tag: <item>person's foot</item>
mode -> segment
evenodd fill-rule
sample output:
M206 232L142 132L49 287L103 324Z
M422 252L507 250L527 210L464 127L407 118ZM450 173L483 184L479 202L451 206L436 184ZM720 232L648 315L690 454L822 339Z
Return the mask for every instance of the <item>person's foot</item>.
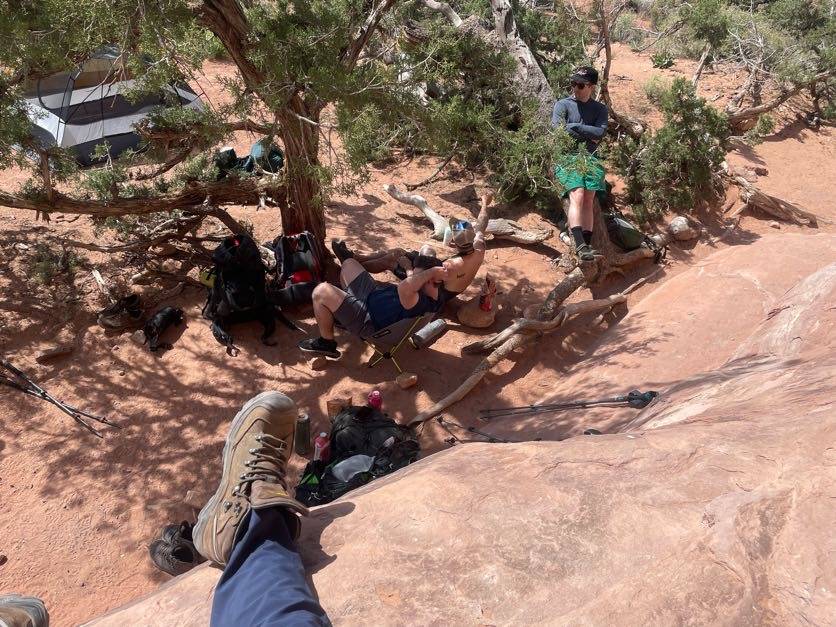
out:
M43 602L39 598L12 594L0 595L0 625L7 627L49 627L49 615Z
M577 247L576 252L577 256L580 261L589 262L593 261L598 252L589 245L588 244L584 244Z
M341 263L350 258L354 258L354 253L350 251L344 241L337 239L332 239L331 244L331 248L335 255Z
M121 298L115 303L107 307L100 312L97 319L99 325L106 328L119 330L123 329L139 327L142 323L142 318L143 310L139 296L135 294Z
M294 428L298 413L295 403L284 394L272 390L260 394L247 402L233 419L223 452L223 472L218 489L201 511L193 531L194 545L199 553L216 564L227 565L233 546L251 509L282 508L286 511L289 529L293 537L297 537L302 526L297 514L307 515L308 510L288 494L285 465L293 449Z
M341 356L340 352L337 348L337 344L335 340L327 340L320 337L302 340L297 345L302 351L335 359Z

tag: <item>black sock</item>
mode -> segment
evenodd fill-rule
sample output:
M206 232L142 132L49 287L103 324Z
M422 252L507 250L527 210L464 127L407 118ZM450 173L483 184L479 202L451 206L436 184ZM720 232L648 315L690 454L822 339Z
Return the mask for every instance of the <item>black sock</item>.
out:
M570 231L571 231L576 247L581 247L579 246L586 244L582 228L583 227L577 226L575 227L571 227Z
M322 337L318 337L318 343L321 347L326 348L332 350L337 348L337 342L333 339L329 340Z
M585 231L582 231L584 242L588 245L590 245L592 241L593 232L584 230Z

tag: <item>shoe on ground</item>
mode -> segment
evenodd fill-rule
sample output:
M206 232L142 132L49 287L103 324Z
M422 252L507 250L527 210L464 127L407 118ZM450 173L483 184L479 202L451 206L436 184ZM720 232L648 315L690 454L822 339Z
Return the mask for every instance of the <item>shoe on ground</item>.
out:
M595 256L598 256L599 253L588 244L584 244L576 248L577 257L580 261L589 262L594 261Z
M106 328L118 330L132 328L137 328L142 325L143 310L139 296L134 293L120 299L100 312L97 319L99 325Z
M298 343L298 347L304 352L336 359L340 357L341 353L336 347L336 341L330 340L326 340L320 337L315 338L310 338L303 340Z
M0 624L4 627L49 627L49 615L43 602L39 598L12 594L0 595Z
M204 560L193 544L192 536L193 526L184 520L181 524L168 525L164 528L160 539L154 541L149 547L149 555L156 566L162 571L175 576L186 572Z
M331 244L331 248L335 255L341 263L350 258L354 258L354 253L350 251L344 241L337 239L332 239Z
M288 494L286 474L286 463L293 449L294 432L298 411L294 402L285 395L271 390L260 394L247 402L233 419L223 452L223 468L221 480L216 492L200 512L193 531L194 544L198 552L211 561L222 566L226 565L242 525L251 509L278 507L285 509L289 529L293 538L298 537L302 522L296 514L307 515L308 510Z
M165 526L161 535L161 539L170 544L193 544L193 536L192 536L194 525L185 521L178 524L173 524Z
M149 547L149 554L153 563L162 571L174 576L180 575L190 570L203 560L192 543L171 544L161 538L154 541Z

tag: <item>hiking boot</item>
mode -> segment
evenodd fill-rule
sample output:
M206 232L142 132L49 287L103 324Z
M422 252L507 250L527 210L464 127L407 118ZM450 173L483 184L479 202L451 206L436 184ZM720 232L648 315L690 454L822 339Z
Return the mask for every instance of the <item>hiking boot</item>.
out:
M332 239L331 244L331 248L335 255L341 263L350 258L354 258L354 253L350 251L344 241L337 239Z
M341 353L337 348L337 344L335 340L327 340L320 337L302 340L298 343L298 347L304 352L323 356L335 359L340 357Z
M295 424L298 414L296 405L290 398L278 392L269 391L260 394L247 402L233 419L223 452L223 472L218 489L201 511L193 530L194 544L198 552L211 561L223 566L228 562L233 546L250 510L277 507L284 508L289 530L294 538L299 534L301 523L296 513L307 515L307 509L287 493L286 465L293 448Z
M142 323L143 311L140 299L137 294L132 294L120 299L100 312L97 319L99 325L106 328L119 330L122 329L139 327Z
M577 247L576 252L577 257L580 261L589 262L594 261L595 256L600 254L588 244L583 244Z
M0 625L7 627L49 627L49 615L43 602L37 598L12 594L7 595L0 595Z
M188 571L204 559L199 555L192 543L172 544L162 539L156 539L149 547L149 553L152 561L160 570L174 576L182 574Z

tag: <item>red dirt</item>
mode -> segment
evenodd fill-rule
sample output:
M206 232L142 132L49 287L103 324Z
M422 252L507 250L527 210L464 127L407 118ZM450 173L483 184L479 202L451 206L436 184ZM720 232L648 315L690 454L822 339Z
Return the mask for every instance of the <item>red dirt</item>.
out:
M483 334L455 327L428 351L404 350L404 367L420 376L418 387L403 392L395 385L392 367L365 368L366 347L340 335L344 356L321 373L313 371L295 346L300 336L280 326L275 347L260 345L257 324L235 329L242 355L228 358L200 316L203 294L193 289L169 302L186 310L187 324L169 352L155 356L131 341L129 334L109 335L96 325L94 311L102 305L87 268L80 270L71 286L44 288L36 285L31 272L32 249L19 251L14 244L92 238L90 221L35 223L32 213L1 209L0 249L7 262L0 277L0 338L3 353L60 399L116 419L124 429L107 431L103 441L90 436L53 407L11 391L0 392L0 490L5 504L0 513L0 553L9 558L0 568L0 590L38 595L46 601L56 626L77 624L153 589L168 578L153 568L146 548L166 523L193 518L219 476L219 456L229 419L246 399L268 387L287 392L312 416L314 431L325 425L325 400L332 395L350 395L359 403L372 388L382 389L387 411L404 420L444 396L478 364L480 357L459 356L459 348ZM396 203L381 190L382 184L420 181L432 173L438 162L428 159L376 171L360 196L336 198L327 207L328 234L368 248L398 245L415 249L427 240L428 230L412 208ZM546 336L536 349L504 363L446 415L462 424L474 424L477 407L530 403L548 394L569 368L580 361L601 330L574 326L572 336ZM831 192L821 173L834 170L833 130L811 131L791 125L756 148L734 158L765 164L770 173L758 183L823 215L836 216ZM501 293L496 328L504 327L528 305L539 301L563 275L548 262L564 249L555 236L546 246L524 249L503 244L490 245L485 269L498 279ZM666 269L630 297L629 305L639 302L649 290L720 246L741 245L773 231L766 221L745 217L736 233L714 247L701 243L671 249ZM478 208L476 190L482 183L464 173L458 178L444 178L419 191L444 215L475 215ZM612 74L632 77L612 84L616 105L629 106L652 70L648 60L618 45ZM277 212L237 208L232 213L251 221L260 240L277 235ZM40 348L54 338L67 338L76 346L73 353L42 366L34 360ZM655 269L644 264L630 276L595 289L594 296L615 292ZM114 260L89 253L88 260L110 278L122 270ZM444 433L428 427L423 443L427 453L444 448ZM541 223L540 216L512 206L502 212L532 227ZM292 313L307 330L315 329L309 311ZM2 186L16 185L25 178L15 172L4 172ZM706 221L710 233L719 233L722 223L716 216ZM212 63L209 75L229 74L229 67ZM296 474L306 461L294 455L291 465ZM721 76L708 75L705 86L723 83ZM804 228L781 225L781 231L810 232ZM241 133L237 146L245 147L252 139Z

